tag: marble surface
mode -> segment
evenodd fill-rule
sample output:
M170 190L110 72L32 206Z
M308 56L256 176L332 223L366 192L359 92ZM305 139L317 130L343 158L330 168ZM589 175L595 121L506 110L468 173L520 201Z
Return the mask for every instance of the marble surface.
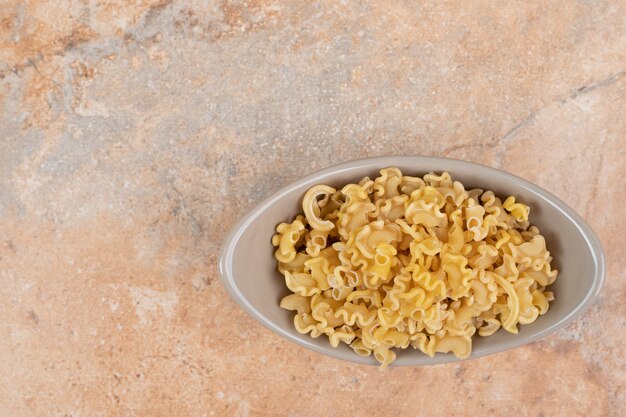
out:
M1 416L385 416L418 415L620 416L626 412L626 328L625 219L626 127L626 3L618 1L436 2L339 1L309 2L272 0L183 2L141 0L129 5L122 1L0 0L0 401ZM478 162L517 174L551 191L583 215L601 237L608 259L608 278L600 299L578 322L543 341L497 355L456 364L386 370L340 362L288 343L250 318L228 298L217 277L216 262L222 239L237 219L267 195L304 174L335 163L361 157L394 154L441 155Z

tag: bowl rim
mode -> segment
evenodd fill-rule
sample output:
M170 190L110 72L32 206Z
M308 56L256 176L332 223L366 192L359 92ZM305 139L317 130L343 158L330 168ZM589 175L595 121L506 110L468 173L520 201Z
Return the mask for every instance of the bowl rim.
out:
M553 194L527 180L499 169L468 161L444 157L411 155L391 155L357 159L332 165L309 174L286 185L257 204L234 225L224 239L218 261L218 272L223 285L232 299L245 311L261 324L289 341L330 357L355 363L371 365L378 365L369 357L363 357L355 354L345 358L334 354L336 348L314 344L305 338L299 338L263 315L250 303L236 285L232 272L233 256L235 247L244 232L262 212L286 195L290 194L297 188L308 183L318 183L329 175L334 176L361 168L381 169L385 167L395 166L393 161L404 161L412 163L446 161L485 171L489 174L501 177L516 183L541 198L556 209L577 228L590 250L594 265L594 274L591 288L580 303L575 308L552 325L520 339L509 343L502 347L488 346L474 350L468 358L461 359L448 355L436 355L429 359L427 363L391 363L390 366L421 366L469 360L519 347L536 341L565 327L582 315L598 297L606 279L606 257L600 240L585 220L570 207Z

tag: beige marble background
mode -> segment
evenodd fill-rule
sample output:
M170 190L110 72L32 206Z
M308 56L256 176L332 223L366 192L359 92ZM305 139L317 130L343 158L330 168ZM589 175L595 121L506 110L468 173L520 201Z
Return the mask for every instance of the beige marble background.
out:
M158 1L0 1L0 416L385 416L418 415L625 416L626 388L625 159L626 137L626 5L623 1L507 2L328 1L316 2L270 0L185 2ZM543 341L500 354L457 364L386 370L346 363L318 355L285 341L252 320L229 299L218 280L216 262L222 238L237 219L267 195L304 174L335 163L361 157L393 154L445 155L501 168L534 182L556 194L584 216L601 237L608 257L608 278L600 300L576 323Z

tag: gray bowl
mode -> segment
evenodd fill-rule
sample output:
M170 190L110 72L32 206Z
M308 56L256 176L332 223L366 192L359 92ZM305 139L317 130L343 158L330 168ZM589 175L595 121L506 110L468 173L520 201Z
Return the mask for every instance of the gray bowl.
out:
M598 296L605 278L606 262L600 242L586 222L569 207L549 192L516 176L488 167L468 162L443 158L412 156L391 156L364 159L336 165L307 176L285 187L259 204L234 227L224 243L219 262L219 271L223 284L233 299L247 312L264 325L286 339L317 352L336 358L364 364L376 364L374 357L360 357L344 344L337 348L331 347L326 337L314 338L297 333L293 325L293 313L280 308L279 303L282 297L290 293L285 285L283 276L277 271L271 240L277 224L290 219L302 210L300 205L303 194L312 186L321 183L340 188L347 183L356 182L365 176L376 177L381 168L392 166L400 168L405 175L422 175L431 171L437 172L448 171L454 179L460 181L468 188L475 187L493 191L500 196L512 195L531 207L530 223L537 225L546 239L548 249L554 258L553 266L559 270L558 278L552 288L556 299L550 303L549 311L531 324L519 326L519 334L512 334L501 330L489 337L474 337L471 358L492 354L533 342L566 326L582 314ZM391 366L422 365L458 361L452 354L439 354L431 358L417 350L411 348L397 351L397 359Z

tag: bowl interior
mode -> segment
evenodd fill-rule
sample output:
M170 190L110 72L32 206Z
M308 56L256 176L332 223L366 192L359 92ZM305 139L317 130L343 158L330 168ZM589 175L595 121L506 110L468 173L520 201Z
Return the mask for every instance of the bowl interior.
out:
M439 158L415 157L384 157L357 161L330 168L303 179L280 191L258 206L238 226L227 243L220 261L220 268L226 287L240 305L264 324L288 339L319 352L346 360L375 364L373 357L365 358L358 356L346 344L333 349L325 336L317 339L297 333L294 328L292 312L281 309L279 305L280 299L289 293L282 276L277 270L271 242L277 223L290 220L302 210L300 204L303 195L311 185L322 183L339 188L350 182L356 182L365 176L376 177L380 168L396 166L406 175L420 176L431 171L437 172L448 171L454 180L462 182L466 188L480 188L493 191L500 197L512 195L531 207L530 222L539 227L546 240L548 249L554 258L553 266L559 270L559 277L551 288L555 293L555 300L551 302L549 311L531 324L519 326L520 332L516 335L501 330L489 337L474 336L472 358L511 348L537 339L566 325L592 300L599 290L603 273L599 273L602 254L598 243L589 228L571 209L542 189L516 177L497 170L461 161ZM431 358L414 349L397 350L398 357L393 365L414 365L447 362L457 360L452 354L439 354Z

